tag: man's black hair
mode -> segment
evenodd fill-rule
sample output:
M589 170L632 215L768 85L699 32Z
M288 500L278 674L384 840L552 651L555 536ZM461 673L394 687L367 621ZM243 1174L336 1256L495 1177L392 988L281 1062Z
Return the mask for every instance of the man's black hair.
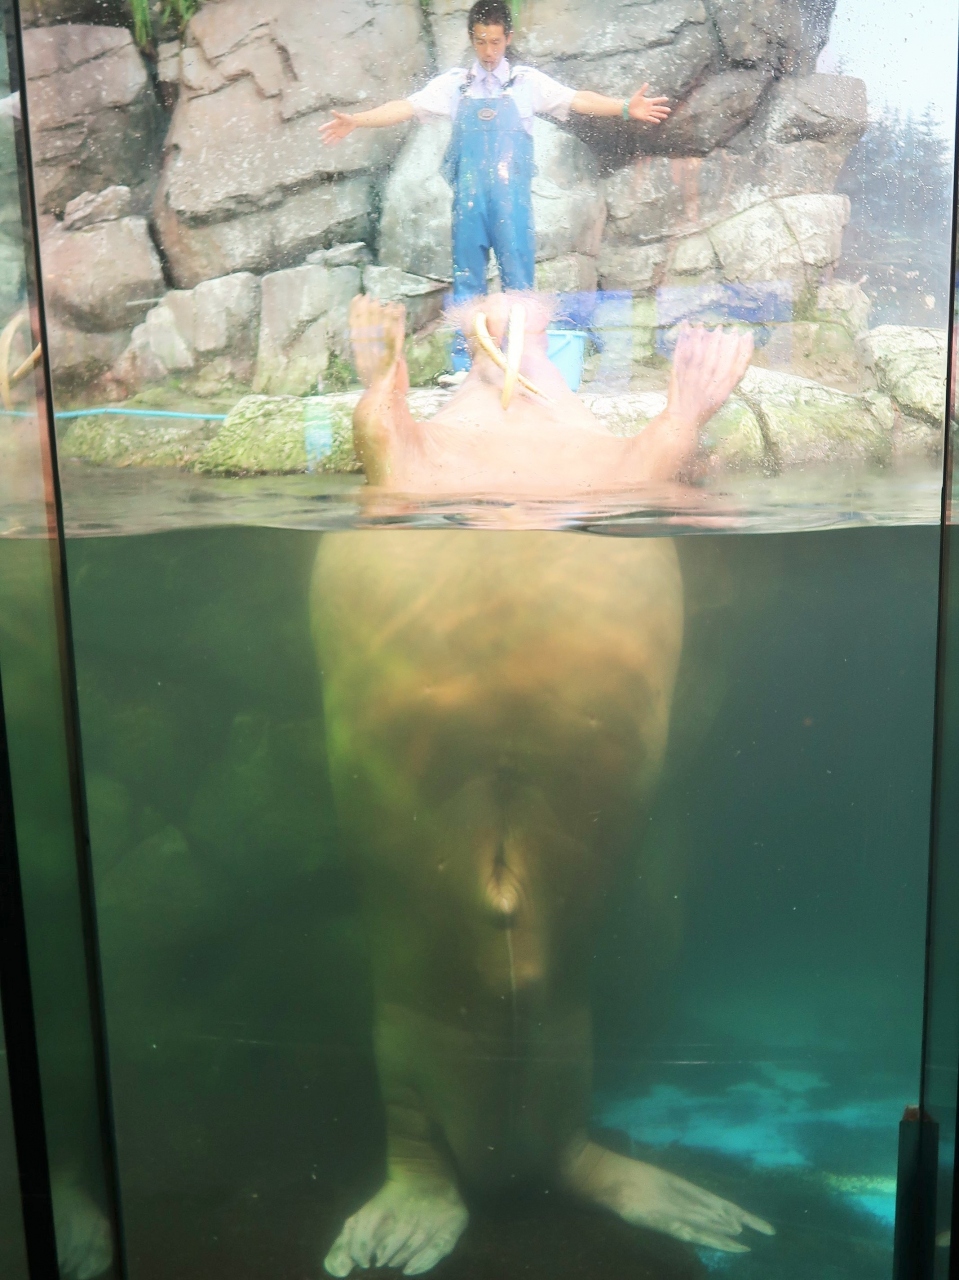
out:
M507 36L513 31L513 23L510 5L502 0L476 0L469 11L468 20L468 31L471 38L476 25L493 26L501 26Z

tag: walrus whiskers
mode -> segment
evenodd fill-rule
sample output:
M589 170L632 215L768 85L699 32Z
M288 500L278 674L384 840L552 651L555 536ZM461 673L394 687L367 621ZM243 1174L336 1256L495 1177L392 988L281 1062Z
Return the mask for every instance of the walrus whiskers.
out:
M502 371L507 372L507 359L493 341L488 330L486 313L477 313L474 326L475 335L482 349ZM550 398L522 374L517 372L516 381L527 390L538 396L547 402L551 402Z

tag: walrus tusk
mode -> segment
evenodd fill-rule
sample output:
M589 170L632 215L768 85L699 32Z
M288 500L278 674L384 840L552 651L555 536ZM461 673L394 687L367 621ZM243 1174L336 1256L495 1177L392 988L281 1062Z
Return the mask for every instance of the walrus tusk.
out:
M510 311L508 326L507 351L506 367L501 402L504 409L508 408L517 380L524 346L526 313L522 306L516 304Z
M477 313L475 321L475 334L481 348L502 371L507 372L507 359L495 344L488 331L487 320L485 313ZM547 402L551 402L549 397L521 373L516 373L516 381L527 390L538 396Z

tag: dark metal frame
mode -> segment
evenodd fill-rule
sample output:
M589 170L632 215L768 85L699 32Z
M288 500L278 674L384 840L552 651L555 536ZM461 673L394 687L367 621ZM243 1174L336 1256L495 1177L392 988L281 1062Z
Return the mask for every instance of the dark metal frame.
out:
M26 1250L30 1280L54 1280L58 1277L57 1254L39 1062L30 978L25 917L21 887L12 790L2 692L0 684L0 988Z
M954 549L953 536L959 536L959 527L952 524L955 466L959 459L959 444L954 435L958 407L956 358L959 249L959 100L957 95L954 138L949 307L947 327L946 412L944 431L942 499L940 518L940 552L932 783L930 797L930 836L927 898L920 1092L915 1115L904 1119L900 1131L900 1180L905 1184L897 1199L896 1246L894 1280L931 1280L935 1270L939 1127L927 1109L927 1068L931 1041L935 906L940 867L946 852L942 846L940 818L943 799L943 770L957 762L945 760L944 725L946 670L952 648L952 667L956 668L959 635L950 634L947 609ZM948 1280L959 1279L959 1133L957 1129L952 1176L951 1239ZM959 1118L959 1096L955 1102Z

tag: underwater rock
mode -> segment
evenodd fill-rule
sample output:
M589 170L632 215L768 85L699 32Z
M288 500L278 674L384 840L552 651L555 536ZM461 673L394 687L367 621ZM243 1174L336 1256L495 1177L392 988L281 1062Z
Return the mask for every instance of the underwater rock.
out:
M23 37L31 131L39 211L61 213L68 202L84 192L98 192L115 183L135 187L149 178L159 154L165 122L142 57L126 27L64 23L25 30Z
M179 95L166 143L164 168L155 208L157 227L178 284L188 288L206 277L243 269L266 271L293 264L315 248L365 236L374 192L367 176L331 181L343 175L364 175L387 164L403 141L403 130L360 130L338 148L320 146L315 129L332 106L348 110L407 95L423 77L429 61L418 0L347 0L332 7L318 0L225 0L202 6L189 23L180 62Z
M263 714L241 712L233 717L223 752L204 770L190 805L187 827L189 842L232 877L260 884L266 864L286 878L321 866L330 859L330 845L320 837L329 835L329 810L324 811L322 783L325 767L322 720L311 718L278 724Z
M940 330L906 326L884 325L864 333L859 340L859 347L864 363L874 371L879 387L889 394L904 413L926 423L940 432L944 429L946 406L946 333Z
M139 946L151 949L164 948L175 954L176 943L182 945L191 935L208 928L216 903L215 883L192 852L183 832L173 825L168 825L142 841L117 862L109 872L98 879L97 898L105 953L109 953L124 934L135 928Z
M319 381L326 373L331 349L343 354L347 349L346 327L349 302L360 290L361 274L357 266L326 267L315 263L269 274L262 278L262 303L253 390L277 394L300 395L316 390Z

